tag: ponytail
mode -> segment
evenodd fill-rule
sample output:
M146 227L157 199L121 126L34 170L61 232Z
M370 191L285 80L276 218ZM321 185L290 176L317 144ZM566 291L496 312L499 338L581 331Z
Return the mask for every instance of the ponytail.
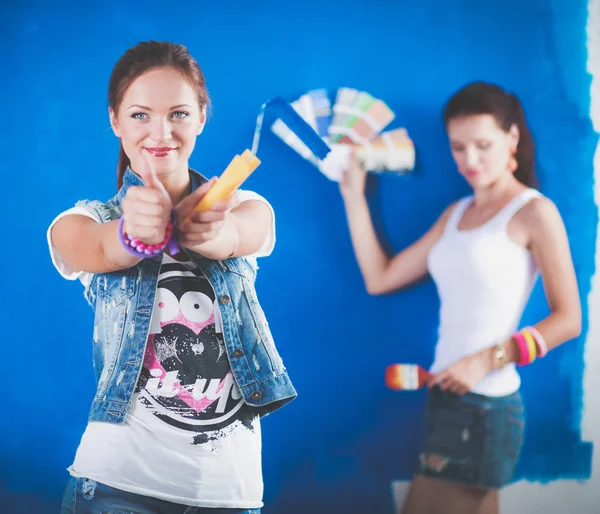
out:
M525 115L521 104L516 96L509 94L515 115L515 123L519 130L520 136L515 157L518 166L514 174L516 179L528 187L538 187L538 182L535 173L535 147L533 138L526 122Z
M130 165L130 161L123 148L122 142L120 142L119 158L118 162L117 173L117 189L121 188L123 184L123 180L125 172Z

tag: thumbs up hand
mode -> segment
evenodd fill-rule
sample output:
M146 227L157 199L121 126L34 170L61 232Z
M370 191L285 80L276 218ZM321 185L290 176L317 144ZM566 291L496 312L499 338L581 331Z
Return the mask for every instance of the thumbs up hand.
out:
M157 177L151 162L148 157L144 156L139 160L139 168L135 170L146 185L129 187L121 205L123 211L124 223L123 228L130 238L134 238L151 245L160 243L163 239L171 216L172 204L170 197L164 186Z

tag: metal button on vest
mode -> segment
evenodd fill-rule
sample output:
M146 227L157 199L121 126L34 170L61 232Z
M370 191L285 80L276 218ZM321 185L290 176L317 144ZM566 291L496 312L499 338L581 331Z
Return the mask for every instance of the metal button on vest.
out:
M257 401L262 399L263 397L263 393L259 391L254 391L251 396L253 400L255 400Z
M220 302L223 304L228 304L230 301L230 297L227 295L222 295L220 298Z
M236 349L232 354L232 355L234 358L238 358L242 356L244 354L243 350L239 349Z

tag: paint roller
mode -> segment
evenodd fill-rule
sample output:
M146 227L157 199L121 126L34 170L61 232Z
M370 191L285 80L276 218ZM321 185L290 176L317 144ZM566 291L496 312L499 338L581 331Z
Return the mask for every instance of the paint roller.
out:
M257 153L264 116L269 111L273 113L275 117L287 125L320 160L324 159L330 151L329 147L306 121L282 98L277 97L262 105L257 120L252 148L252 150L247 149L240 155L236 155L216 182L197 205L192 212L202 212L210 209L215 202L228 199L258 167L261 162L256 155ZM191 215L185 221L190 221Z

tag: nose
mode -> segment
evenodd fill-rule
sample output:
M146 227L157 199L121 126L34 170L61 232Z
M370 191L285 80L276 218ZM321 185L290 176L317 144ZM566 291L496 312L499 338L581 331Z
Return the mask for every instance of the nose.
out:
M169 121L163 117L159 117L154 120L151 133L152 138L156 141L167 141L171 139L171 127Z
M477 164L478 160L478 155L477 150L473 147L470 146L466 148L466 163L469 168L473 167Z

